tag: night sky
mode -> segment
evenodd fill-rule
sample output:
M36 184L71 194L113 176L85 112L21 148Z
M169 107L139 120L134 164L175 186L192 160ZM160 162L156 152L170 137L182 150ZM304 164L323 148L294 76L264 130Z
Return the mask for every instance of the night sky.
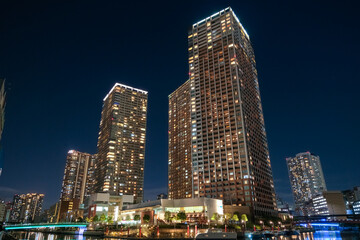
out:
M329 190L343 190L360 184L359 145L360 128L359 99L360 78L359 63L360 50L359 7L349 1L163 1L27 1L1 0L0 5L0 77L5 77L7 92L6 121L2 139L3 149L3 173L0 179L0 198L9 199L16 193L40 192L45 194L45 207L55 203L59 199L67 151L72 149L95 154L103 98L116 82L147 90L149 95L145 175L145 199L154 199L158 193L167 192L167 147L168 95L188 78L187 49L187 32L192 24L225 8L231 6L249 34L255 51L263 108L275 183L276 192L287 201L292 201L285 158L303 151L310 151L320 156L327 185Z

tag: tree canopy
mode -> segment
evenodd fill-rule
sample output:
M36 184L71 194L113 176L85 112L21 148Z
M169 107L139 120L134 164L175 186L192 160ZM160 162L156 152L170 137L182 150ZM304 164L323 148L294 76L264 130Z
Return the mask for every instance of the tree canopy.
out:
M95 215L92 219L93 222L98 222L99 220L99 219L98 215Z
M181 221L182 222L186 220L187 218L186 214L184 213L186 212L181 212L177 213L177 219Z
M143 216L143 220L145 223L149 223L150 219L150 215L146 214Z

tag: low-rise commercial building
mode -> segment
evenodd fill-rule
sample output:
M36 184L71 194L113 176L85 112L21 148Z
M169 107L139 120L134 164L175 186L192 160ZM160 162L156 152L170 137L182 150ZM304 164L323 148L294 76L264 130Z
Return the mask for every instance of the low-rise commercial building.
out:
M103 214L107 217L111 216L112 221L119 221L119 217L121 209L125 205L132 204L134 201L134 197L131 195L123 195L117 196L111 195L107 192L105 193L96 193L91 195L85 199L84 206L84 218L92 218L96 216L100 217Z
M218 199L206 198L188 198L184 199L161 199L127 206L123 208L120 215L121 223L125 224L134 223L145 223L143 218L146 214L150 216L149 224L156 224L160 222L167 222L166 215L173 216L180 212L185 212L187 218L186 221L191 222L205 223L210 220L214 213L216 213L220 215L224 215L223 201ZM136 215L140 216L140 220L135 217Z

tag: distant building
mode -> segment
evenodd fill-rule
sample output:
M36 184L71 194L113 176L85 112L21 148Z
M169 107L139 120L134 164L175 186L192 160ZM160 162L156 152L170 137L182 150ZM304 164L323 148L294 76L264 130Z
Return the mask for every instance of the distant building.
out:
M283 201L283 199L281 199L281 198L277 196L276 199L277 204L278 212L287 212L289 213L293 210L287 202Z
M52 205L48 210L48 217L47 222L53 223L57 222L57 218L59 213L58 213L60 209L60 202L57 203Z
M0 79L0 175L1 177L3 163L2 146L1 140L2 138L2 133L4 128L5 116L5 109L6 101L5 103L6 98L5 87L5 79Z
M21 216L24 203L25 199L24 195L21 195L15 194L13 198L12 207L12 209L10 215L9 222L16 223L21 222Z
M1 224L1 223L5 221L6 213L6 203L4 201L0 201L0 226Z
M356 201L353 203L353 208L354 214L360 214L360 200Z
M29 194L15 195L14 194L12 209L10 215L10 217L9 222L18 223L29 223L33 222L36 217L39 216L42 210L42 206L43 202L44 194L32 193L27 193Z
M345 203L346 205L347 213L349 214L353 214L354 209L353 208L353 203L360 200L360 186L357 186L350 190L346 190L342 191L344 198Z
M5 204L5 212L3 222L9 222L10 217L12 209L12 205L13 205L11 201L7 202Z
M144 215L150 215L150 224L158 224L158 221L166 221L165 217L165 213L169 212L171 216L175 216L178 212L182 211L186 213L187 218L187 222L207 223L215 213L222 215L224 214L223 204L222 200L218 199L206 198L188 198L184 199L163 199L140 203L138 204L129 205L123 208L120 218L122 224L140 223L144 223L143 220ZM140 216L140 220L136 220L135 218L136 214Z
M59 216L58 220L62 221L70 215L75 218L82 217L82 212L80 208L81 204L83 204L85 197L90 195L93 188L94 180L94 172L96 155L92 155L87 153L83 153L75 150L70 150L67 154L61 193L60 199L60 203Z
M98 157L96 162L95 177L96 181L94 190L95 193L108 192L112 195L133 195L135 203L143 201L144 171L147 112L147 101L148 95L146 91L127 86L122 84L116 83L103 100L103 107L101 117L98 141Z
M346 208L342 192L340 191L325 191L319 195L313 198L313 208L314 206L315 215L345 215L346 213Z
M320 194L324 191L326 191L326 186L321 165L319 156L317 156L309 152L298 153L295 157L286 158L287 166L295 204L295 211L300 215L312 215L313 213L311 208L312 204L311 202L314 197Z

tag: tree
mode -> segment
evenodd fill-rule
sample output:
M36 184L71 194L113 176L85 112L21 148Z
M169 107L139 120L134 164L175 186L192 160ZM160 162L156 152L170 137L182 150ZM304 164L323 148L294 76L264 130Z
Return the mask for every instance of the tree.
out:
M76 219L76 222L83 222L83 218L79 217Z
M246 224L248 220L247 215L246 214L242 214L241 216L241 220L244 224L244 230L246 230Z
M127 215L125 219L126 221L130 221L131 220L130 215Z
M103 222L105 222L106 221L106 217L104 213L100 216L100 221Z
M146 214L143 216L143 220L145 223L149 223L150 219L150 215Z
M91 223L92 221L92 219L87 217L86 218L86 222Z
M134 217L134 221L139 221L141 219L140 216L141 215L135 215Z
M186 212L181 211L183 212L179 212L177 215L177 219L181 221L182 222L186 220L187 218L186 214L184 213Z
M245 223L249 220L248 219L246 214L242 214L241 217L241 221L242 219Z
M165 213L165 220L168 222L172 221L171 220L171 212L167 211Z
M107 221L109 223L113 223L113 219L112 221L113 217L112 216L108 216Z
M98 222L99 220L99 219L98 215L95 215L92 219L93 222Z
M212 218L211 216L211 220L216 221L217 224L220 219L222 217L217 213L213 213Z
M234 213L231 219L232 220L236 222L240 221L239 220L239 219L238 215Z

